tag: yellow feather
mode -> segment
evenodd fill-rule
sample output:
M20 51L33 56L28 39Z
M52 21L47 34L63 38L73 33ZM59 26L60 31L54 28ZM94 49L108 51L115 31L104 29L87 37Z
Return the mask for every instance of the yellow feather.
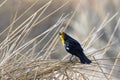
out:
M60 35L61 40L63 45L64 45L65 41L64 40L64 35Z

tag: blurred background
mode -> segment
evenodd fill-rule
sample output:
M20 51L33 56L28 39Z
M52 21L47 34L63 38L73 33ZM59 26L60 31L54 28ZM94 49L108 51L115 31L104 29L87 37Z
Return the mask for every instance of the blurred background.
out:
M93 28L94 27L99 27L102 23L104 20L106 16L112 17L115 13L119 12L119 5L120 1L118 0L106 0L102 1L96 0L83 0L85 1L79 0L71 0L65 7L61 9L57 12L38 25L36 26L39 26L32 30L34 34L31 35L31 37L35 36L35 35L39 34L50 27L50 26L54 25L62 14L69 14L74 11L78 4L80 4L79 8L76 14L72 20L72 21L69 26L67 30L69 32L73 35L77 35L78 38L79 36L80 41L82 41L87 37L89 33ZM1 6L0 11L0 32L2 31L8 26L12 23L14 17L17 11L17 17L30 7L36 0L19 0L21 1L13 0L0 0L1 4L3 1L7 1ZM107 42L108 42L109 39L112 32L116 25L117 21L119 17L119 13L118 16L114 18L111 22L107 24L105 28L100 32L104 34L103 35L101 39L101 43L104 43L95 46L100 46ZM14 28L15 27L19 25L26 19L46 3L50 0L39 0L35 6L31 9L21 18L14 24ZM61 5L67 1L68 0L53 0L52 3L46 11L42 16L41 18L42 18L61 6ZM118 28L114 36L115 40L117 43L118 44L120 40L120 35L119 37L120 32ZM4 38L4 36L3 35L0 39Z
M100 26L106 18L106 17L110 18L116 14L118 12L117 16L108 23L105 25L106 26L95 35L100 36L100 38L96 41L94 43L91 48L85 48L88 49L84 52L89 53L89 50L96 50L106 45L107 45L108 42L114 30L120 16L119 12L120 10L120 0L71 0L68 4L54 14L49 17L43 21L30 31L30 33L26 41L28 41L32 39L36 36L37 36L49 28L56 23L62 14L66 15L68 14L72 15L71 14L77 7L79 5L78 9L70 24L66 31L66 33L67 33L76 39L82 44L93 28L99 29ZM4 30L11 24L15 17L16 14L16 18L18 17L28 9L31 5L35 4L34 6L17 21L15 23L12 28L13 30L15 29L21 24L31 15L40 8L48 2L50 0L0 0L0 3L2 3L0 7L0 33ZM110 48L105 54L105 57L109 57L108 58L112 57L116 57L120 50L120 27L118 27L113 37L112 42L114 43ZM39 20L48 15L68 1L69 0L53 0L51 4L45 12L40 18ZM61 44L60 39L59 42L52 53L55 54L50 57L57 59L62 59L63 56L67 54L64 48ZM0 36L0 42L1 42L6 38L7 34L8 33L4 33L4 34ZM45 44L47 40L37 47L39 48L35 50L37 51L35 52L39 52L39 51L42 47L40 46L45 45ZM116 78L120 78L118 75L120 75L119 71L114 74L116 74L115 76ZM114 63L114 60L110 60L106 62L109 63ZM49 40L51 37L52 34L53 36L54 30L53 33L51 33L47 39ZM67 23L66 22L69 18L68 16L63 26Z

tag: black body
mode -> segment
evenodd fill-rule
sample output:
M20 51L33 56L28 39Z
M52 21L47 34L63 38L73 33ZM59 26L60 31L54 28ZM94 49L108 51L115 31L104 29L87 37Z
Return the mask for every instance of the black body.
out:
M78 56L76 57L80 57L79 58L81 62L81 63L86 64L90 64L91 63L91 59L90 61L83 52L83 50L81 46L78 41L77 41L65 33L64 36L65 43L65 47L66 51L73 55Z

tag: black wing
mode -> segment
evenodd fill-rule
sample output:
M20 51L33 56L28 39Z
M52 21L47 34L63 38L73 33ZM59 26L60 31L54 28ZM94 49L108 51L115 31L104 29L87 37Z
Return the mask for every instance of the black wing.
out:
M68 39L70 40L66 40L65 44L65 48L69 53L74 54L77 52L82 52L83 50L81 46L77 41L73 39L72 40Z
M81 63L86 64L90 64L91 63L91 59L90 61L85 54L84 55L83 50L81 46L77 41L69 40L69 42L66 42L66 43L65 47L67 51L71 54L76 56L79 57L79 58L81 62Z
M66 42L71 43L68 45L75 47L73 48L78 49L82 51L83 51L83 49L79 43L79 42L74 39L69 40Z

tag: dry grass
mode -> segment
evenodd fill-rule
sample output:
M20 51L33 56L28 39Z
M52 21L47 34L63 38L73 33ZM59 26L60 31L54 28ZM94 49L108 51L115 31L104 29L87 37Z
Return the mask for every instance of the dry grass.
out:
M107 44L101 48L95 50L86 54L92 60L92 64L88 65L79 63L76 59L73 63L69 63L68 60L69 54L63 57L63 59L61 60L52 59L51 57L52 53L57 45L59 40L59 36L58 35L59 31L65 31L68 27L79 8L79 4L72 13L68 14L61 14L61 16L54 25L37 36L36 36L28 41L26 41L26 39L33 28L37 27L41 22L45 20L49 17L54 14L61 9L62 9L71 1L69 1L65 3L48 15L40 19L41 17L49 7L51 5L52 1L53 0L50 0L50 1L40 8L25 20L22 24L18 25L15 29L13 29L13 25L32 8L35 4L35 3L30 7L23 13L18 17L17 16L17 10L13 20L13 21L5 30L0 33L0 37L1 36L7 33L7 35L5 39L0 43L0 79L3 80L102 80L112 80L116 79L114 73L119 72L118 65L117 64L120 58L120 56L119 58L120 52L119 53L118 52L116 57L111 57L109 58L103 57L110 48L110 46L114 44L112 41L114 35L120 24L120 19L118 19L118 21L115 27ZM87 53L87 49L91 48L94 43L100 38L102 34L99 37L97 34L120 13L116 12L118 13L114 14L111 18L110 16L106 16L102 23L98 28L94 27L84 41L83 41L82 45L84 48ZM42 45L45 40L47 40L47 41L43 47L38 52L34 51L37 49L38 45ZM107 63L104 61L109 61L114 59L114 63ZM0 8L4 4L6 0L4 2L0 4ZM66 25L63 26L63 25L65 21ZM99 54L99 57L94 56ZM67 20L68 16L70 18ZM50 36L50 39L47 38Z

